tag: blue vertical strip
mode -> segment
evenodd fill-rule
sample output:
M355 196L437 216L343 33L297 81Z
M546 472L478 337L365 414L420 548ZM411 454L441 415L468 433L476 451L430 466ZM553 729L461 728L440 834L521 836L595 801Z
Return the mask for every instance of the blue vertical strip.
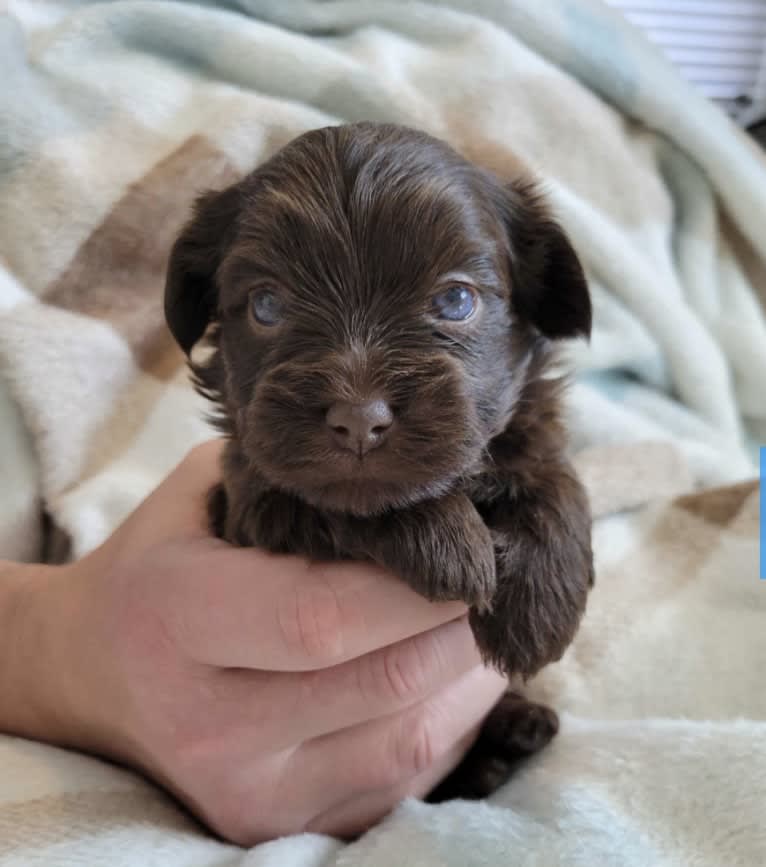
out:
M762 446L760 449L760 578L766 581L766 447Z

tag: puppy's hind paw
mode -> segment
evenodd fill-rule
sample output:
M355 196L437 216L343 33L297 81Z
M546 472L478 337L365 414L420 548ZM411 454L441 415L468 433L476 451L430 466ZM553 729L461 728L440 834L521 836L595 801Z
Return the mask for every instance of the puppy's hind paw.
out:
M556 713L548 707L528 701L522 696L509 691L504 695L486 718L476 742L458 767L429 795L428 800L435 803L457 798L477 799L489 796L507 782L518 765L525 759L546 747L558 732L559 722Z
M537 752L546 746L555 736L559 729L559 720L555 711L544 705L531 702L519 694L508 691L500 700L485 721L482 736L497 749L497 753L508 759L517 759Z

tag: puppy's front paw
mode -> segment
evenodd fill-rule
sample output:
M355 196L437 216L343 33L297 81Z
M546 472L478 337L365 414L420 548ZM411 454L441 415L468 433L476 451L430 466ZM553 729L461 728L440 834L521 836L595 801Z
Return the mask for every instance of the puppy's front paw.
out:
M429 583L426 594L430 599L458 600L477 610L484 612L489 609L496 585L496 561L490 533L474 508L460 515L459 521L449 520L435 527L434 543L435 549L426 564Z
M589 542L566 536L555 542L540 539L530 535L506 536L496 543L498 570L497 588L490 611L471 610L470 622L484 660L507 676L518 675L530 677L546 664L559 660L575 635L586 606L588 591L592 581L592 562Z
M272 489L266 489L241 500L229 498L223 535L228 541L241 546L257 546L275 553L297 554L318 560L339 559L341 555L331 521L308 505L290 494ZM210 503L214 504L226 495L222 491L211 495Z
M396 519L401 522L407 522L409 532L402 532L402 526L391 528L390 537L398 556L386 565L405 578L412 587L427 598L436 601L463 601L470 607L483 612L489 609L496 585L496 562L491 534L475 507L467 497L460 493L414 507ZM405 550L404 539L409 539L410 550Z

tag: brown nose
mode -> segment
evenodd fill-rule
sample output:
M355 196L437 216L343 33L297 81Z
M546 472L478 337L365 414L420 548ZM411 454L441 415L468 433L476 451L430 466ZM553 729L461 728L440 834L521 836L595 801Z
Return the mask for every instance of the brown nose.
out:
M330 407L326 414L326 421L334 441L340 448L362 455L382 444L393 422L393 414L386 400L375 398L356 403L346 402L337 402Z

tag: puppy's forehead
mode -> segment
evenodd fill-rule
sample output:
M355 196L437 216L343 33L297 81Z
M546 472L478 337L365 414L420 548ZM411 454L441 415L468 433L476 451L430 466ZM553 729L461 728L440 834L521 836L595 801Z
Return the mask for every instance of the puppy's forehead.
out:
M377 292L406 284L411 289L448 272L485 266L496 255L496 243L486 205L475 188L472 166L441 144L427 138L414 140L400 135L382 140L324 135L299 139L252 177L241 218L237 258L252 261L254 268L277 268L292 292L315 292L323 285L333 285L346 293Z

